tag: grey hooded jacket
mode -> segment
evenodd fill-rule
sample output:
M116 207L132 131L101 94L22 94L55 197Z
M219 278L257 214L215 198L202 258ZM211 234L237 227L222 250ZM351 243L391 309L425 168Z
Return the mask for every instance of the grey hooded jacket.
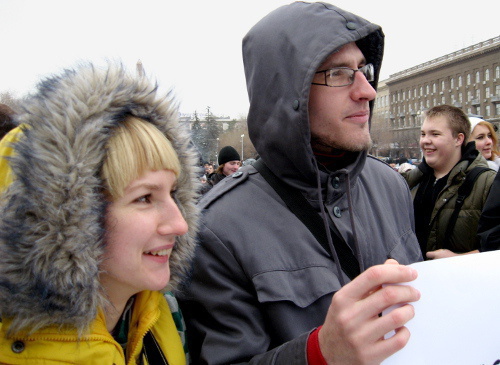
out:
M344 275L340 278L336 262L284 203L253 166L246 166L217 185L199 202L203 212L199 245L196 252L192 280L179 299L188 326L190 351L196 364L226 364L244 362L263 364L306 364L306 339L311 330L322 324L333 295L349 279ZM254 26L243 40L243 54L250 104L248 126L251 139L259 155L276 176L301 192L317 210L323 203L329 219L358 256L361 271L392 257L405 265L422 259L414 232L412 203L408 187L403 178L384 163L360 152L351 164L341 170L330 172L319 170L310 143L308 103L311 82L317 67L336 49L349 42L357 42L367 60L379 73L383 51L383 34L380 28L359 17L327 4L297 2L277 9Z
M36 92L23 103L23 112L16 117L16 122L26 127L19 142L15 144L15 155L10 161L15 178L2 197L0 207L0 317L12 319L10 331L33 330L51 325L73 327L81 333L87 329L106 300L99 283L99 265L105 244L103 220L106 205L99 174L105 155L105 146L114 126L128 114L145 119L159 128L171 142L179 157L182 167L176 195L179 207L189 226L189 232L178 239L171 257L171 279L168 290L175 290L186 274L193 255L199 208L194 204L198 187L197 168L197 155L191 144L187 126L178 123L176 106L171 96L159 95L156 84L144 77L130 76L120 64L111 64L102 69L88 63L42 81Z

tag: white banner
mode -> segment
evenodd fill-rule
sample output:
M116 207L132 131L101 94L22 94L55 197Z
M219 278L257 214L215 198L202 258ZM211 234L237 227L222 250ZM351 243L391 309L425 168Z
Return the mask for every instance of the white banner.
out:
M413 304L415 309L415 317L405 325L412 332L407 346L383 362L383 365L429 365L433 364L446 365L495 365L500 364L500 251L486 252L411 264L418 272L418 278L410 284L421 292L421 299Z

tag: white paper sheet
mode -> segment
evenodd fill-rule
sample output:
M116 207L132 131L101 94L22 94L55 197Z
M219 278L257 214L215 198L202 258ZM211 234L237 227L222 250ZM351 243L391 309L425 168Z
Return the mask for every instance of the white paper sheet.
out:
M406 347L383 362L383 365L417 365L421 364L458 365L487 365L500 364L500 251L486 252L411 264L418 272L418 278L409 284L421 291L421 299L413 304L415 309L415 316L406 326L412 334Z

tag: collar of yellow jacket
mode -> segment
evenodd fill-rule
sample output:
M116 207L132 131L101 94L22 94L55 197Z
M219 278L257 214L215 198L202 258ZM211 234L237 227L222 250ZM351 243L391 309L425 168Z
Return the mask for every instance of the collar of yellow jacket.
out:
M18 141L23 132L23 126L18 126L10 131L4 136L0 142L0 193L4 191L12 182L12 171L9 164L7 157L12 156L14 151L12 144Z
M160 346L170 365L179 364L186 364L186 359L182 342L174 321L169 307L167 301L161 292L155 291L144 291L136 295L129 329L128 348L128 352L134 359L139 354L142 348L142 341L146 333L150 330ZM128 363L131 358L126 359Z
M130 324L127 348L127 357L123 363L131 365L136 364L142 350L143 338L148 331L152 332L167 360L169 365L186 365L186 357L181 339L177 329L167 302L162 293L155 291L145 291L136 295ZM99 310L98 315L91 325L90 332L79 338L75 331L52 327L41 329L31 334L23 332L17 334L10 340L41 341L57 341L63 343L80 343L96 341L113 344L115 349L123 355L122 349L107 330L104 312ZM10 319L4 318L0 325L0 334L3 327L4 332L10 325ZM0 339L0 343L6 339Z

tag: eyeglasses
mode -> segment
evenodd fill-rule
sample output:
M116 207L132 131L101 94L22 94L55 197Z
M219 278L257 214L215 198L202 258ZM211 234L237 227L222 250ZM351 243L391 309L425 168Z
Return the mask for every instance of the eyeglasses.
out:
M330 69L315 72L316 74L323 73L325 78L324 83L317 83L313 82L312 85L319 85L333 87L338 87L347 86L353 84L355 77L355 73L359 71L365 76L368 82L374 81L374 68L372 64L368 64L358 69L351 69L347 67L334 67Z

